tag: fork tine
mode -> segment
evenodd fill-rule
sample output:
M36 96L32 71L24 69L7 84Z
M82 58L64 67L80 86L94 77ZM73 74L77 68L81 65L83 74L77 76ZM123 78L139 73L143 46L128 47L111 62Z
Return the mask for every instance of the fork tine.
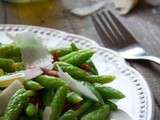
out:
M102 14L98 14L97 12L97 16L99 20L103 26L103 27L110 37L111 38L107 40L110 40L110 43L111 41L114 45L114 42L117 38L116 37L113 33L109 26L108 27L109 23L108 25L107 23L104 19Z
M117 27L112 21L112 19L111 21L107 14L103 11L102 14L104 17L106 21L107 23L108 21L108 24L110 27L114 35L117 39L116 38L114 42L116 43L114 44L118 43L119 43L119 41L123 42L124 40L124 39L120 32L117 28ZM118 45L119 45L120 44L118 44Z
M115 17L112 12L109 10L108 9L108 13L115 24L123 36L124 37L126 38L124 39L126 43L127 42L131 42L136 43L136 41L134 37L132 35L124 26L118 19L117 17L116 19L116 15Z
M105 32L104 27L102 27L102 25L98 19L97 20L97 15L93 15L92 18L93 23L95 27L95 28L97 31L99 35L102 40L102 41L104 44L105 45L107 46L105 47L111 47L114 45L112 43L108 44L107 42L109 41L106 41L111 39L111 38L107 32L106 34L106 30ZM108 46L109 45L111 46Z

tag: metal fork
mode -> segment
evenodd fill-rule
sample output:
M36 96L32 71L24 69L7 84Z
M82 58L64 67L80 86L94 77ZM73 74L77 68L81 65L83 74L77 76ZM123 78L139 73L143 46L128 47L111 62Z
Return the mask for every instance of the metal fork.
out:
M92 16L92 20L97 31L97 32L102 40L105 46L106 47L110 48L120 53L123 58L130 60L147 60L152 61L156 63L160 64L160 58L153 56L148 54L145 50L136 40L131 34L118 19L119 18L116 18L111 11L106 11L108 12L103 11L101 12L96 14Z

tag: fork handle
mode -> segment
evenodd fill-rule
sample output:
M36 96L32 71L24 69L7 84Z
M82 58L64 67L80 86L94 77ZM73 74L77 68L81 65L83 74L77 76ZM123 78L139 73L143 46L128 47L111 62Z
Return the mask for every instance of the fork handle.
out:
M137 57L134 57L129 59L136 60L146 60L156 63L160 65L160 58L153 56L141 56Z
M146 56L146 61L147 59L160 65L160 58L153 56Z

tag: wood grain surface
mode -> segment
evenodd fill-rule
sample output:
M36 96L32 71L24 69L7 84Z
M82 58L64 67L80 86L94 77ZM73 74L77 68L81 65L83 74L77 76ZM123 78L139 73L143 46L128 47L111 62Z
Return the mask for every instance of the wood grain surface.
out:
M39 3L23 4L12 4L0 2L0 24L18 24L35 25L48 27L58 29L65 31L85 36L91 38L97 42L101 45L103 45L94 28L90 16L81 18L73 15L69 13L67 9L65 9L63 3L59 0L47 0L44 2ZM156 56L160 57L160 7L153 8L147 5L142 4L127 16L119 16L117 15L124 24L128 29L136 38L139 42L147 51ZM155 115L153 120L160 120L160 66L153 63L145 62L130 62L130 65L137 69L146 79L150 86L153 94L153 98L155 102ZM73 2L73 0L61 0L63 1L72 2L68 5L90 5L92 0L79 0L79 2ZM109 2L106 6L106 9L112 9L112 8Z

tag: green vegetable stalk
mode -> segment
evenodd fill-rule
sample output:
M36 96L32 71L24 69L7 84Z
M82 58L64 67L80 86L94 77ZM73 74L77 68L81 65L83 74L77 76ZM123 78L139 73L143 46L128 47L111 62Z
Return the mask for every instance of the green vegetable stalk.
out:
M109 105L111 110L115 111L118 110L118 106L114 103L108 100L107 101L106 99L105 104Z
M35 81L30 80L26 80L24 83L25 88L30 90L34 90L35 91L43 89L44 87L37 82Z
M53 88L46 88L42 91L41 95L42 93L42 99L43 103L45 106L49 106L50 105L55 94L55 92Z
M121 99L125 97L125 95L119 91L113 88L101 85L102 84L95 84L95 88L98 90L102 97L103 97L104 101L110 99Z
M79 49L76 45L76 44L72 42L70 45L70 46L72 49L72 51L78 51Z
M98 108L102 106L102 105L98 103L96 103L90 107L84 112L82 116L83 116L98 109L100 109Z
M24 69L24 67L23 63L15 63L12 59L0 58L0 68L1 68L6 72L13 72Z
M12 44L13 45L4 45L0 46L0 58L5 58L14 60L16 62L21 62L21 56L20 47L19 49L16 45Z
M87 60L89 61L85 61L87 62L85 63L90 65L90 72L94 75L98 75L98 72L95 66L91 60Z
M85 113L93 104L94 103L90 100L85 101L83 104L82 104L80 108L75 111L76 112L76 116L79 117L83 115L83 113Z
M102 76L95 75L91 75L87 77L88 81L92 83L103 83L101 84L112 82L115 78L115 76L111 75L100 75Z
M97 92L97 90L91 83L87 82L85 83L89 86L88 87L94 94L98 99L99 101L99 103L104 104L103 98L102 97L99 92L98 90Z
M66 86L63 86L59 88L56 93L52 101L50 107L51 105L52 111L52 120L57 120L59 117L63 109L65 101L66 95L68 90Z
M14 61L12 59L0 58L0 69L1 67L4 71L9 72L14 72L14 68L13 67Z
M30 117L32 117L36 115L37 113L37 109L35 105L31 103L29 103L25 111L27 116Z
M53 77L45 75L42 75L38 76L36 79L35 77L35 81L39 83L46 88L52 88L57 89L62 86L66 84L65 81L57 77L55 77L51 76Z
M76 51L66 55L60 58L59 60L65 62L76 66L80 66L81 64L86 62L87 60L91 58L91 56L95 53L93 51L89 50L78 50L80 51Z
M103 105L103 106L99 108L99 109L89 113L83 116L80 120L106 120L110 113L110 109L108 105Z
M78 80L86 80L88 76L88 74L83 70L77 67L67 63L63 62L56 62L56 64L60 66L60 67L63 71L68 73L74 78Z
M77 118L75 112L76 111L70 110L69 110L63 114L58 120L77 120Z
M55 53L59 56L57 57L61 57L70 53L74 51L75 51L79 50L75 44L73 43L71 43L70 47L66 48L60 48L53 50L51 50L51 53Z
M25 66L23 62L15 62L12 66L14 70L14 71L18 71L26 69L25 68Z
M36 92L32 90L27 90L27 96L30 97L36 96Z
M5 71L4 73L3 69L0 68L0 76L1 76L5 75Z
M23 109L28 101L28 93L25 89L21 89L17 91L12 97L6 108L5 113L4 111L4 116L5 120L17 120L17 119L21 113Z
M60 67L63 71L68 73L74 78L78 80L87 81L93 83L107 83L113 81L115 78L115 76L104 75L100 76L96 75L92 75L86 74L88 73L83 70L77 67L67 63L63 62L56 62L56 64L60 66Z
M81 102L83 99L80 95L74 92L71 92L67 94L67 101L72 104L76 104Z

